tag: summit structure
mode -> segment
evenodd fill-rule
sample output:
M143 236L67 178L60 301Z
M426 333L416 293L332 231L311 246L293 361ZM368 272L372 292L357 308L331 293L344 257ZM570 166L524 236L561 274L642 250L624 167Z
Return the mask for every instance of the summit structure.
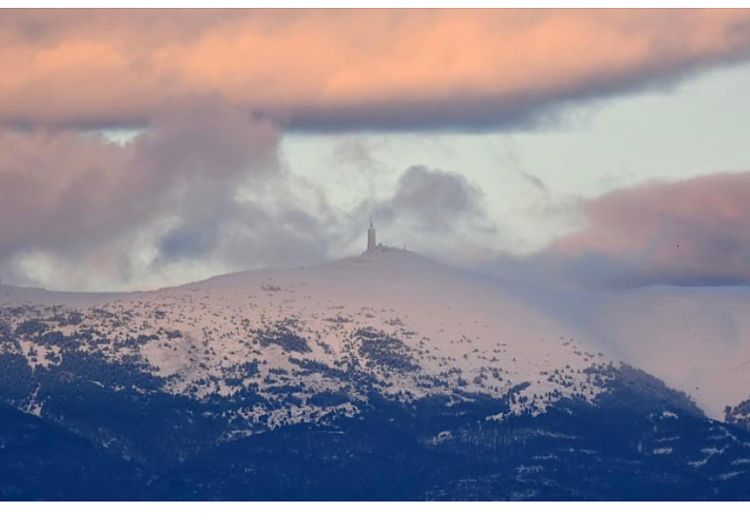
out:
M375 251L377 247L376 236L376 231L373 225L372 219L370 219L370 225L368 229L367 238L367 247L366 252L371 252Z

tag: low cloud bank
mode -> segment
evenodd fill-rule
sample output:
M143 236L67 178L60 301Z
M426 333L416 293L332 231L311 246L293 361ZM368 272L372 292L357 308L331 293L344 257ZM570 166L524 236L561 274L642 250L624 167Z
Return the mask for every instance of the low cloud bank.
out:
M542 251L522 258L504 254L482 268L502 276L532 279L546 283L581 285L587 287L633 287L658 284L681 285L721 285L750 283L750 173L718 173L672 182L653 182L614 191L581 202L579 208L587 222L582 228L555 241Z

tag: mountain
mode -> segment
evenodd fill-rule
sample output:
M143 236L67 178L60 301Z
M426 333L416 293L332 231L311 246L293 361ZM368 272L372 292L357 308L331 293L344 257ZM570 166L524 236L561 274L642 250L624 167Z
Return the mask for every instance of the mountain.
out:
M748 498L750 434L747 429L747 366L742 365L744 293L663 288L615 293L558 292L449 268L402 249L378 248L365 254L325 264L289 270L262 270L222 276L185 286L140 293L79 294L0 286L0 400L16 415L0 427L0 458L12 460L17 472L0 473L0 493L4 498L307 499L543 499ZM74 459L99 487L95 489L58 480L59 460ZM25 447L35 443L61 447L51 459ZM20 480L26 466L33 478Z
M671 386L689 394L710 417L723 419L726 406L733 407L750 397L750 307L750 287L670 287L660 286L596 294L589 301L584 313L575 318L601 337L609 354L637 366L662 379Z

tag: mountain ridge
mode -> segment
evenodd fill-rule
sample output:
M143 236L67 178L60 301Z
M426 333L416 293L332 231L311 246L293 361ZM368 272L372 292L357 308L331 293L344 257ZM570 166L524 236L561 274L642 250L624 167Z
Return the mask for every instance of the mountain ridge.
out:
M727 382L739 399L719 401L728 407L726 422L685 388L680 369L659 373L675 348L670 341L738 319L745 307L741 295L709 300L668 291L592 294L547 290L454 269L406 251L385 250L298 269L246 271L157 291L89 296L0 290L0 403L41 419L40 428L53 440L66 431L90 445L78 444L86 475L104 473L97 453L130 476L123 484L133 498L369 498L434 498L535 498L741 497L750 482L746 395L736 381ZM22 490L0 475L0 496L27 496L42 489L32 481ZM13 452L16 467L45 468L43 460ZM393 484L399 471L413 479L402 493ZM586 467L589 474L618 476L596 478L571 473L571 467ZM86 491L91 496L123 496L106 488ZM357 467L371 468L372 479L356 480ZM741 355L730 341L713 350ZM689 358L665 367L689 368ZM687 319L688 326L674 332L670 327ZM716 356L715 366L732 358ZM647 348L661 344L664 354Z
M142 301L156 302L160 298L204 290L210 293L225 291L219 298L241 301L247 292L257 297L271 295L280 283L288 288L287 299L295 299L294 292L305 293L302 298L319 303L328 298L330 306L365 307L367 298L379 299L405 314L421 308L430 309L431 315L421 319L424 335L431 338L441 333L430 322L458 312L435 303L455 300L454 309L465 307L474 317L453 324L470 336L477 337L473 322L494 323L513 312L529 328L559 327L558 337L575 337L594 353L603 355L615 362L625 362L649 371L695 398L712 417L721 418L726 406L735 406L750 397L750 389L743 388L742 381L750 377L750 328L741 325L741 315L750 311L750 289L658 287L613 291L586 292L547 288L453 268L401 248L382 248L356 256L299 268L252 270L225 274L179 286L127 293L72 293L6 286L0 287L0 304L24 303L89 307L113 302ZM502 338L505 330L496 328L496 338ZM549 329L544 341L551 341L554 333ZM521 334L523 341L530 343L529 334ZM270 304L274 298L259 298ZM506 323L506 328L513 329L513 323Z

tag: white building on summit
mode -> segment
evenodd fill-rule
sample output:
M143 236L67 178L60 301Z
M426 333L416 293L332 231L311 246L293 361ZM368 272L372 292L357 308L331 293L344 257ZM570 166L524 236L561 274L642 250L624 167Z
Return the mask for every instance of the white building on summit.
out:
M366 252L374 252L377 248L376 235L376 231L373 225L372 219L370 219L370 227L368 228L367 241L367 247Z

